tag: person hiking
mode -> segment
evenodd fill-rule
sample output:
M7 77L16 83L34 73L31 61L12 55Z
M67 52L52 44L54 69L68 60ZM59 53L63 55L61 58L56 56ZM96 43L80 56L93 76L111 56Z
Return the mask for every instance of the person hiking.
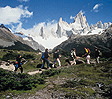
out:
M41 68L42 70L44 68L45 62L47 64L47 68L49 68L49 62L48 57L49 59L48 49L45 49L45 52L42 53L42 57L41 58L43 61Z
M77 58L76 53L76 49L74 47L71 51L71 59L72 57L71 65L75 64L76 66L76 60Z
M97 48L95 48L95 55L96 63L100 63L99 60L99 59L101 55L101 51Z
M15 71L14 69L15 73L18 69L18 67L21 71L22 74L23 72L23 67L20 65L22 65L21 61L22 57L23 56L19 55L16 57L16 62Z
M61 65L61 63L60 59L61 55L59 53L59 49L55 49L57 50L53 53L54 65L55 65L57 61L60 68Z
M90 64L90 49L88 48L84 48L85 52L86 52L83 56L83 57L86 56L87 65L88 64Z

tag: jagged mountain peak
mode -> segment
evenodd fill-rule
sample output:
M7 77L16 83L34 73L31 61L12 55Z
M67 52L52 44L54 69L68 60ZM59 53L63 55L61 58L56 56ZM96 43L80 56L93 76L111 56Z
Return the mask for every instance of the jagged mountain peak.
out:
M74 20L78 17L85 17L83 12L81 10L74 18Z
M81 10L76 16L74 19L74 23L73 21L72 25L76 25L74 27L79 29L84 28L88 28L89 26L87 20L85 15L84 17L84 14Z
M62 17L60 17L59 22L62 22Z

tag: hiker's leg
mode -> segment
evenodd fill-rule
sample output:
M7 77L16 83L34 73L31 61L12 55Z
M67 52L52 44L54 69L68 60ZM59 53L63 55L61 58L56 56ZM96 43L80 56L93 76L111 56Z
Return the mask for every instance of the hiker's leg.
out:
M54 66L56 64L57 60L55 58L54 61Z
M90 64L90 60L88 58L87 60L87 64Z
M49 67L49 61L50 60L46 59L47 66L49 69L50 65Z
M57 60L60 67L61 65L61 63L58 57Z
M42 64L41 69L44 68L45 63L45 59L43 59L43 63Z
M22 66L19 67L21 71L22 74L23 72L23 67Z
M67 62L70 66L71 64L71 63L69 59L66 59L65 62Z
M98 64L99 62L99 55L96 60L97 62Z
M17 68L16 66L14 71L16 72L18 70L18 66Z
M71 65L75 64L76 66L76 60L74 58L73 61L72 60Z
M86 58L87 60L87 64L90 64L90 56L89 54Z

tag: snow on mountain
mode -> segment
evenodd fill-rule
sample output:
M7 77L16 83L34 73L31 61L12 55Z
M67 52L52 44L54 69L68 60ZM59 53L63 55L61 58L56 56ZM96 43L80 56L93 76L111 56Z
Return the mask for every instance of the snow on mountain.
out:
M109 27L112 23L108 22L110 23L104 23L104 24L100 21L98 22L94 25L89 26L89 25L86 19L86 16L84 16L82 11L80 11L76 16L74 19L74 22L69 24L68 23L63 21L61 17L57 25L57 29L56 34L57 32L58 37L66 36L70 37L72 34L77 35L77 34L80 35L88 35L101 34L103 30Z
M62 18L60 18L58 23L57 26L57 31L56 32L58 37L61 38L63 36L67 36L66 31L71 31L72 29L68 23L63 21L62 22Z
M79 30L88 29L89 31L89 26L87 22L86 17L84 16L82 11L80 11L76 16L74 19L74 22L69 25L75 30Z
M64 41L68 39L66 36L64 36L60 38L52 36L48 36L50 37L46 39L48 40L42 39L42 37L40 35L39 37L35 37L34 40L41 43L45 48L53 49L54 47L60 44Z
M23 39L24 43L31 47L35 50L38 50L43 51L45 49L42 45L37 42L31 37L24 35L24 34L20 32L18 33L14 33L16 36L24 38Z
M69 24L69 23L66 22L61 19L63 18L60 18L58 23L54 22L48 23L42 22L44 23L38 23L40 24L36 25L31 29L26 30L22 30L23 33L29 37L31 37L37 42L42 45L46 48L52 49L56 46L60 44L64 41L66 40L73 35L89 35L100 34L102 33L104 29L108 28L112 23L108 22L110 23L104 23L104 24L100 21L93 25L89 25L87 21L86 17L82 11L80 11L74 18L74 22Z

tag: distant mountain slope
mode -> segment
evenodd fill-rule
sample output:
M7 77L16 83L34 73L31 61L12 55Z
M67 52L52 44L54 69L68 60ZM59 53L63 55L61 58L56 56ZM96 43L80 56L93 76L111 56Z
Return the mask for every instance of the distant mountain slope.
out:
M6 48L10 49L13 48L11 49L25 50L38 50L43 51L45 48L41 45L40 45L35 41L31 38L28 38L24 40L22 37L15 35L12 33L11 34L11 30L10 32L7 28L3 28L6 26L2 27L0 27L0 48Z
M27 45L31 47L35 50L36 50L40 49L38 50L43 51L45 48L37 42L35 40L34 41L32 37L25 36L24 34L20 33L16 33L14 34L18 36L17 37L19 40L20 41ZM22 40L21 41L21 39L22 39Z
M79 55L83 55L84 53L84 48L87 47L91 49L92 56L93 54L94 56L94 51L95 47L97 47L102 51L104 56L109 56L107 57L111 56L112 48L112 26L109 27L109 28L104 31L101 35L96 34L94 35L88 35L80 36L82 35L75 36L71 38L70 38L64 42L62 43L58 46L53 49L60 49L70 52L70 51L72 48L76 48L78 56Z

